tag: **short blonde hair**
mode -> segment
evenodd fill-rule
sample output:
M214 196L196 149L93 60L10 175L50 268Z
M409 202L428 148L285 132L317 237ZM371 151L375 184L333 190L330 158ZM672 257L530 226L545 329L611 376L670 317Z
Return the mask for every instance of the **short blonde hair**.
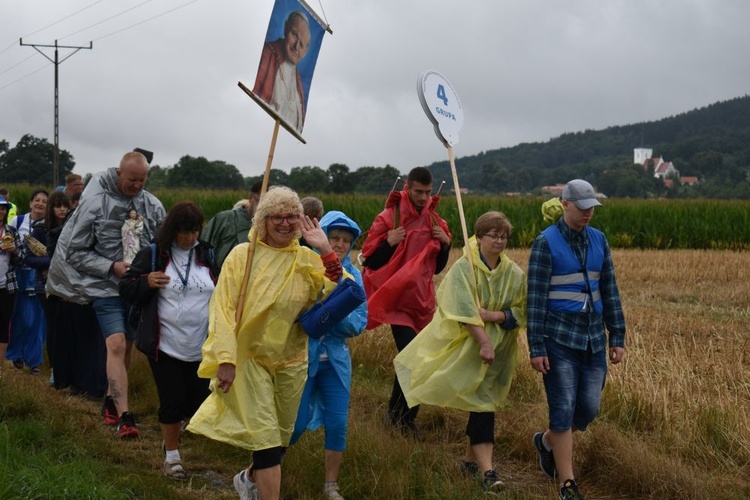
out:
M477 220L475 224L475 233L478 239L488 234L492 230L496 230L499 234L506 233L509 238L513 229L513 227L505 214L497 211L490 211L481 215Z
M253 223L258 239L265 241L267 234L266 225L268 217L276 215L283 215L292 214L303 217L303 208L299 198L296 192L289 188L284 186L274 186L269 191L262 195L255 212L253 219ZM297 238L301 237L301 232L298 225L295 235Z

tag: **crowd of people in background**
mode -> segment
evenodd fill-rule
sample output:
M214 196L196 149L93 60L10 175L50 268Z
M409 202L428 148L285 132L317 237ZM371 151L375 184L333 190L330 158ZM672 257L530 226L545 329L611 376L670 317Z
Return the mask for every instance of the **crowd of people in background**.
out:
M247 199L205 221L199 205L187 200L176 204L167 212L157 197L145 190L152 153L139 149L124 154L118 166L95 174L85 187L80 175L70 174L56 191L33 190L27 212L10 202L9 190L0 187L0 357L4 370L11 366L39 377L43 370L45 342L51 386L102 400L101 417L124 440L140 436L128 399L128 369L135 347L147 357L157 391L165 476L179 481L190 478L180 454L180 435L186 430L249 451L249 466L235 475L232 482L241 500L280 498L283 454L308 430L325 427L325 476L322 490L328 499L343 499L337 480L346 447L352 371L347 341L380 325L389 325L398 354L394 360L395 375L384 425L410 439L419 437L418 412L420 403L468 411L466 451L456 466L488 492L506 487L493 464L496 412L504 407L519 358L518 335L526 327L532 368L542 374L549 410L548 427L531 438L543 473L559 480L561 500L582 498L573 469L573 434L585 430L598 414L608 363L618 364L624 357L625 323L607 238L589 225L598 201L590 184L579 179L568 182L560 199L544 204L543 213L550 224L533 243L527 275L504 253L512 234L512 223L502 212L490 211L477 218L462 256L449 268L436 292L433 278L447 267L453 236L441 217L430 171L422 166L411 170L401 190L393 189L362 243L359 268L349 257L363 230L341 210L325 211L319 198L301 198L289 187L252 185ZM317 338L306 334L297 317L344 281L351 280L366 292L367 300Z

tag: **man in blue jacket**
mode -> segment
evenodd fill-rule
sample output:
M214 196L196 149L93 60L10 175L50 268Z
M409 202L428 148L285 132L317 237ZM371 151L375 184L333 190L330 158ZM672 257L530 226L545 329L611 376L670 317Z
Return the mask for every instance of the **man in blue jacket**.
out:
M535 239L531 251L528 270L528 318L527 333L532 367L543 375L549 410L549 430L535 434L533 441L539 455L541 469L552 478L557 474L561 481L559 499L582 499L573 472L573 430L584 431L598 413L607 372L607 343L610 363L616 364L623 360L626 327L609 246L603 233L589 226L595 207L601 205L592 186L584 180L576 179L567 183L562 194L563 216Z

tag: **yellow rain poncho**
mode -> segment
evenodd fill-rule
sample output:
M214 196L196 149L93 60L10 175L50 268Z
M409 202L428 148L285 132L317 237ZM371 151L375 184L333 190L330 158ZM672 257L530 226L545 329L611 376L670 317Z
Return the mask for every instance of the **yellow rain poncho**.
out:
M470 240L476 283L472 283L468 260L465 254L452 266L442 281L437 294L438 308L432 320L394 360L395 370L409 406L427 404L476 412L495 412L504 405L518 360L517 333L526 323L526 275L518 266L503 254L497 268L491 270L481 261L475 237ZM498 322L482 323L474 296L474 289L477 289L481 306L490 311L511 310L517 327L510 331L503 330ZM491 365L484 364L479 354L479 345L464 324L483 326L495 350L495 359Z
M319 255L308 248L301 247L296 240L289 247L278 249L258 241L238 334L235 338L235 313L248 254L248 243L237 246L227 257L211 300L208 337L202 349L203 358L197 374L204 378L212 378L210 395L191 419L188 430L222 442L253 451L280 446L288 446L307 374L307 336L295 320L301 312L312 305L321 289L330 292L336 285L324 276L325 269ZM236 367L236 377L228 393L219 390L216 375L221 363L233 363Z

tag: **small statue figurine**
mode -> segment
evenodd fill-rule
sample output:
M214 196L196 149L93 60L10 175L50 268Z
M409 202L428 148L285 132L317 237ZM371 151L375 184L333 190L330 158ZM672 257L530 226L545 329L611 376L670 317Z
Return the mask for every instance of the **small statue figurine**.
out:
M128 262L132 262L135 256L138 252L140 250L141 244L140 238L143 233L143 216L138 215L136 210L132 209L128 213L128 217L125 221L122 227L123 253L123 261Z

